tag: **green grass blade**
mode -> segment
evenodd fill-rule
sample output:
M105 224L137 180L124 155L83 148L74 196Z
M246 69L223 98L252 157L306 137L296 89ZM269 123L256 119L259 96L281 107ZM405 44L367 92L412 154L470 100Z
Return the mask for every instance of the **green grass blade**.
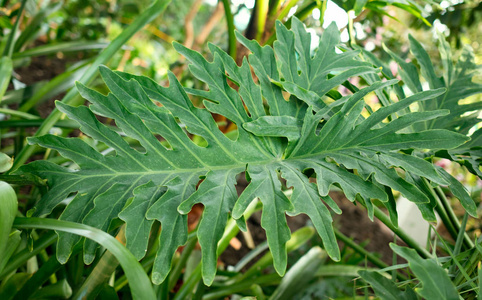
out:
M9 34L7 42L4 49L3 56L7 56L11 58L13 53L16 41L15 40L16 35L19 28L21 17L25 8L25 6L27 2L27 0L22 0L20 9L19 9L17 13L18 17L16 19L14 26L11 30Z
M2 261L5 257L5 251L10 240L9 238L11 233L12 225L16 215L18 207L18 203L16 194L13 188L8 184L6 182L0 181L0 268L2 264ZM1 267L0 270L1 273Z
M13 66L11 58L5 56L0 59L0 103L6 91L10 81L11 75L13 70Z
M5 267L3 271L0 274L0 280L4 278L16 269L23 265L31 258L38 254L43 250L54 243L57 239L57 235L53 232L48 232L50 233L45 234L34 242L32 249L26 248L16 253Z
M95 42L87 41L71 41L73 42L68 42L54 43L40 46L20 52L12 54L12 59L16 60L21 58L42 56L47 55L54 54L60 52L76 52L90 50L100 50L104 49L108 47L109 43L103 42L93 41Z
M0 152L0 174L9 170L13 164L13 158L9 157L9 156L2 152Z
M274 300L285 299L291 299L297 296L295 295L303 290L311 281L316 275L316 271L324 262L327 257L326 252L317 246L312 248L295 263L286 274L272 295L270 299Z
M118 241L113 237L106 233L98 229L81 224L52 219L34 218L16 218L14 222L14 227L21 229L45 229L66 232L82 236L90 239L100 244L112 253L117 259L121 265L129 281L133 298L136 299L155 299L155 295L149 279L147 275L140 264L132 254Z
M234 59L236 59L237 54L237 50L235 32L234 20L233 15L231 11L230 1L228 0L222 0L225 12L225 14L227 22L228 30L229 48L229 52L230 56Z

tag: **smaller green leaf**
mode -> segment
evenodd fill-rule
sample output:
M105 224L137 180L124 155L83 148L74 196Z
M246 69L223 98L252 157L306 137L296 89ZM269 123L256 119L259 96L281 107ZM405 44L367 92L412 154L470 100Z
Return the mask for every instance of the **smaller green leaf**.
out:
M422 282L422 288L416 289L416 292L426 299L431 300L445 299L448 300L458 300L459 296L456 288L450 279L446 271L433 260L421 258L414 249L399 246L393 243L390 243L390 247L394 252L408 261L410 268L417 277Z
M12 224L14 220L17 213L18 205L17 197L15 192L13 188L6 182L0 181L0 257L3 257L5 255L5 251L7 247L12 228Z
M110 226L112 220L118 216L130 196L132 192L132 188L125 185L116 183L103 193L95 198L94 203L94 207L85 217L81 223L100 229L107 232ZM88 264L92 263L95 257L95 253L98 246L96 243L90 240L85 240L84 245L84 262Z
M399 64L399 72L400 76L403 81L409 88L413 93L421 92L423 90L420 82L419 75L418 71L414 64L407 62L389 49L383 43L383 48L392 58L394 60Z
M7 264L9 260L16 250L21 241L21 231L16 230L10 234L6 244L6 246L3 250L3 253L0 253L0 274L2 274L2 272Z
M381 274L375 271L364 271L362 270L357 272L363 279L369 283L374 290L377 296L384 300L417 300L416 296L410 288L405 291L400 290L394 283L394 282L381 275Z
M358 16L362 11L364 7L368 1L369 0L356 0L355 3L354 7L355 15Z
M446 171L442 167L436 166L437 170L442 177L449 183L449 187L451 191L454 195L457 198L468 213L475 218L478 218L477 213L477 207L474 201L470 196L468 192L461 182L460 182Z
M288 116L262 116L254 121L243 124L243 127L250 132L258 136L287 137L289 141L294 141L300 138L300 131L302 126L302 122L294 117Z
M12 61L10 57L5 56L0 59L0 101L2 99L9 84L11 76L13 70L13 66Z
M278 81L270 80L275 85L281 87L285 90L291 94L295 96L309 105L313 106L314 110L318 111L326 107L326 105L320 96L316 93L312 91L307 90L296 84L291 82L285 81Z
M21 273L15 273L4 282L2 282L2 284L0 288L0 299L4 300L8 300L13 299L15 295L20 289L28 280L31 276L31 274L23 272Z
M0 152L0 173L6 172L7 171L12 167L13 163L13 158L10 158L9 156L2 152Z
M411 52L416 58L421 68L421 72L423 77L427 80L429 84L431 89L440 88L444 86L443 81L436 75L435 70L429 55L425 50L421 44L411 35L409 35L410 47Z
M334 164L322 160L312 162L315 171L317 175L317 185L320 195L327 196L331 185L335 183L339 183L347 198L352 201L355 201L355 197L358 193L365 199L377 199L383 202L389 201L386 193L369 181L365 181L360 177L344 169L338 167Z

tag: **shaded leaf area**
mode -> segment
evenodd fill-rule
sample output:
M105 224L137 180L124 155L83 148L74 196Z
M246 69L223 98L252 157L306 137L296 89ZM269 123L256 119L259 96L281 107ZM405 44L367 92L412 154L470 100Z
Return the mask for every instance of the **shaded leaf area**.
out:
M455 63L450 47L444 36L440 34L438 47L443 67L442 76L438 76L430 57L421 44L413 37L409 36L411 51L417 61L421 75L431 89L446 88L446 93L420 104L418 111L431 111L439 109L447 109L451 112L445 116L414 125L414 130L439 129L447 129L471 136L472 140L467 143L447 152L438 153L442 156L458 162L466 167L473 173L482 178L481 164L482 160L482 130L480 129L471 134L470 130L482 120L478 116L482 108L482 99L480 95L482 91L482 84L475 82L474 78L480 74L481 67L476 64L473 51L469 46L465 46ZM390 50L386 50L399 66L399 75L408 88L413 94L423 91L418 69L413 62L407 62ZM463 104L459 102L472 96L471 100Z
M358 271L359 275L373 288L376 294L380 299L385 300L414 300L418 299L416 295L412 289L408 287L405 291L399 289L393 281L385 277L379 273L375 271Z
M434 260L421 258L413 249L402 247L392 243L390 246L395 253L407 260L410 268L422 285L422 287L414 290L425 299L449 299L454 300L459 299L459 295L447 272Z
M68 168L43 161L37 161L23 167L20 172L31 173L47 179L50 189L36 206L35 216L47 215L70 194L76 194L59 219L83 223L108 231L112 219L120 218L126 222L127 246L139 260L145 255L150 230L154 220L161 222L160 246L153 269L153 281L158 284L165 279L170 269L173 254L187 239L186 215L197 202L205 206L197 232L202 251L203 281L209 286L215 277L217 246L230 214L244 227L243 213L252 199L258 197L263 204L262 220L276 271L282 276L287 265L286 242L291 238L284 214L305 214L309 216L322 239L327 254L336 261L340 258L329 209L339 214L340 210L327 193L332 185L340 187L352 202L358 194L374 216L371 199L378 199L386 205L394 222L397 218L393 198L388 197L383 186L396 190L415 203L426 203L430 201L421 188L406 179L402 172L429 179L437 184L448 184L446 179L427 161L399 150L406 149L452 149L469 140L463 135L442 129L430 129L413 133L401 133L408 126L446 115L446 110L408 113L387 123L388 116L406 109L410 104L430 100L443 94L443 89L424 91L383 108L364 118L361 113L365 106L363 97L369 93L391 85L397 81L376 82L352 95L329 104L324 102L324 95L351 77L378 71L366 63L355 60L356 51L336 52L339 36L334 24L326 30L315 53L310 53L310 39L301 22L294 19L292 32L277 22L278 39L273 48L237 36L253 53L239 67L230 56L214 45L210 46L214 59L208 62L201 54L177 44L173 46L191 62L190 71L208 86L206 91L183 88L173 74L169 72L169 87L162 87L150 79L101 68L100 73L111 93L106 96L78 84L79 93L92 104L75 108L58 102L57 108L81 125L81 131L115 150L115 154L103 155L78 138L63 138L51 135L29 139L30 143L57 150L61 155L74 161L79 168ZM218 128L211 113L222 115L237 125L238 137L234 140L225 136ZM63 262L67 260L78 238L71 235L60 235L57 256ZM245 171L250 183L239 198L235 190L236 176ZM96 245L86 241L84 245L84 260L88 263L94 259ZM95 115L114 119L121 134L98 121ZM194 107L186 92L204 99L204 108ZM144 151L132 148L121 135L138 140ZM206 142L206 147L199 146L191 140L190 135L201 136ZM294 189L289 199L284 193L280 177L285 178L287 187ZM228 84L228 79L239 86L236 90ZM158 139L159 135L169 144L165 147ZM472 202L465 207L473 214ZM312 173L318 184L309 180ZM251 73L251 66L257 78L256 82Z
M457 289L444 268L434 259L424 259L420 257L418 253L414 250L406 247L401 247L391 242L390 247L395 253L408 261L409 268L420 282L415 286L415 292L410 287L402 288L397 286L395 282L387 278L377 271L358 271L359 275L373 288L377 296L384 300L407 299L418 299L416 293L425 299L460 299Z

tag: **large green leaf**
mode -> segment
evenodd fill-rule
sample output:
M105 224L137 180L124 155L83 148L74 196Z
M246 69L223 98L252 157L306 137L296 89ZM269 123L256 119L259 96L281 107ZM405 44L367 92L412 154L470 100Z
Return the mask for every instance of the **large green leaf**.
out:
M207 84L208 90L184 89L173 74L169 72L169 87L163 87L145 77L113 72L103 66L99 71L111 93L106 96L78 84L78 90L92 105L73 107L57 102L57 108L79 123L83 132L115 150L115 154L103 155L81 140L48 135L29 139L30 143L57 150L61 155L74 161L77 167L68 168L43 161L34 162L23 167L19 172L35 174L47 179L50 189L36 207L35 216L48 214L70 194L77 194L61 214L60 219L84 223L108 231L112 219L119 217L126 222L127 247L140 259L145 253L150 228L154 219L161 221L160 248L154 265L153 278L155 283L163 282L168 273L173 252L187 240L187 224L185 215L196 202L204 204L204 212L197 231L202 250L202 267L204 282L211 285L215 275L217 244L221 238L230 212L243 228L242 214L253 198L259 197L263 205L262 221L277 272L282 275L286 269L286 242L291 238L284 214L308 214L323 241L325 250L333 259L338 260L340 255L333 230L330 209L340 214L340 210L327 193L333 183L342 188L351 201L358 193L369 206L372 198L388 202L388 197L380 184L397 190L416 203L430 202L424 193L397 173L398 168L441 184L447 183L429 162L399 151L403 149L451 149L469 140L465 136L445 130L429 130L412 133L399 133L406 127L444 115L447 111L411 113L387 123L386 118L416 102L430 100L443 94L443 89L421 92L379 110L366 119L360 114L365 106L363 97L368 93L390 85L397 81L378 82L329 105L323 102L324 95L351 77L377 71L367 64L353 59L359 53L351 50L339 54L335 48L339 41L339 33L333 25L326 30L315 55L309 53L310 39L301 22L294 19L292 32L278 22L277 27L279 40L273 48L239 37L253 53L238 67L232 58L215 46L210 46L214 59L210 63L201 54L177 44L173 46L191 62L190 71L200 80ZM233 140L225 136L218 128L211 113L223 115L237 125L237 138ZM118 130L139 142L143 149L134 149L115 131L98 121L95 114L115 120ZM65 235L60 237L58 255L61 260L67 259L77 238ZM235 188L236 177L245 171L250 182L239 198ZM84 246L84 260L92 261L96 247L87 241ZM282 191L281 176L294 191L289 200ZM203 108L194 106L186 92L204 99ZM203 148L190 140L193 135L202 137L207 145ZM255 70L259 83L253 80L249 67ZM226 80L232 81L240 87L233 89ZM317 185L310 180L309 173L316 176ZM291 92L285 101L286 92Z

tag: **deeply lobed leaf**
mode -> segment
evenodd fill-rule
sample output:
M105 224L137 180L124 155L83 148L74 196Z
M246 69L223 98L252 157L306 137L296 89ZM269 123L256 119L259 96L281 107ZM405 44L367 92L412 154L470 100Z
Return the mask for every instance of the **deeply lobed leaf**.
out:
M36 206L35 216L45 215L72 193L77 194L63 212L60 219L84 223L108 231L112 220L119 217L126 222L127 246L139 260L144 256L153 219L161 222L160 246L153 269L153 282L160 283L167 277L174 252L187 241L187 221L185 215L196 202L204 205L204 212L197 231L203 253L202 260L203 279L207 285L212 284L216 271L217 247L229 215L239 220L250 202L258 197L263 204L262 222L277 272L282 275L287 268L286 243L291 237L284 214L308 214L320 235L328 255L337 260L340 256L333 229L329 208L338 213L342 212L328 194L331 184L341 187L352 202L358 194L370 209L372 198L385 202L392 216L397 214L382 185L399 191L408 199L417 203L426 203L430 201L419 187L397 172L399 167L409 174L428 178L436 183L447 184L446 179L428 161L399 151L407 149L449 149L457 147L467 141L466 136L445 130L428 130L412 133L401 133L409 126L445 115L446 111L410 113L390 122L384 122L390 115L407 108L410 104L436 98L445 91L440 89L421 92L379 110L366 119L361 114L365 106L363 96L397 82L375 82L370 86L330 104L324 102L325 94L351 77L378 71L365 63L355 60L356 51L337 52L335 48L339 41L339 34L334 25L325 30L316 54L310 53L310 37L299 20L293 19L293 32L277 23L278 41L272 49L237 36L253 53L239 66L225 53L215 46L210 46L214 58L211 63L201 55L178 44L173 46L191 62L190 70L200 80L207 84L208 90L184 89L173 74L169 72L169 87L162 87L150 79L100 68L101 75L111 93L105 96L78 84L79 92L90 102L90 106L72 107L57 102L58 109L80 124L82 132L116 150L114 155L103 155L78 138L63 138L51 135L30 139L29 142L54 149L77 164L77 170L42 161L34 162L23 167L20 172L35 174L48 180L50 190ZM238 136L236 140L229 139L218 128L211 113L221 114L237 125ZM58 246L58 258L66 262L77 240L74 236L61 235ZM118 132L98 121L95 114L115 120L118 130L139 142L144 151L133 149ZM249 174L250 182L239 198L235 189L236 177L243 172ZM93 260L96 246L85 241L84 260L88 263ZM186 92L204 98L204 108L194 107ZM280 175L293 190L291 199L284 195ZM207 143L206 147L199 146L191 140L190 135L201 136ZM231 80L240 86L238 90L232 88L226 80ZM307 175L311 173L316 175L316 186ZM257 82L251 76L250 65L256 74ZM170 147L163 146L158 137L166 141ZM282 95L287 92L291 93L287 101Z

